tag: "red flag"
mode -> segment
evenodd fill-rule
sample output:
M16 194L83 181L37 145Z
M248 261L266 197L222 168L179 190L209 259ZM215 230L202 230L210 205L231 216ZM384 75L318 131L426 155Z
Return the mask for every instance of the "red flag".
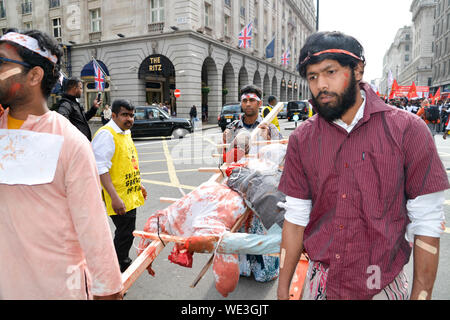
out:
M398 90L398 86L399 87L397 82L394 78L394 82L393 82L391 91L389 96L389 100L393 99L397 90Z
M411 87L409 91L407 97L409 98L407 99L418 98L418 96L416 90L416 86L414 82L413 82Z
M430 91L428 98L432 103L433 105L434 103L434 99L432 94Z
M438 102L441 98L441 89L439 88L435 94L434 99L435 102L432 103L438 103Z
M378 90L377 91L376 93L378 97L382 97L381 96Z

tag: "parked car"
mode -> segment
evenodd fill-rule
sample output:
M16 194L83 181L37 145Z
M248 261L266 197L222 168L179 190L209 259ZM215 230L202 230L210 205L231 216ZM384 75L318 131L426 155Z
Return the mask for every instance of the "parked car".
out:
M173 136L176 138L182 138L187 134L193 132L193 126L189 119L177 118L173 118L163 110L155 106L139 106L135 108L135 119L134 124L131 130L132 137L150 137L169 136Z
M218 117L218 124L221 128L223 133L224 130L225 131L227 125L228 125L234 121L240 119L243 113L242 111L241 104L237 102L238 103L231 103L223 105L222 109Z
M300 120L304 120L308 119L309 115L309 105L308 101L304 100L300 101L292 101L288 102L287 107L287 115L288 121L292 121L295 119L293 119L295 115L298 115L299 119Z

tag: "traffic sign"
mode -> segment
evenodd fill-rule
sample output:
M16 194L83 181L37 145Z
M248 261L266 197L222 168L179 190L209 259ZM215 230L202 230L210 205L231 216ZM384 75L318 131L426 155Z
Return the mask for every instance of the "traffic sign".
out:
M178 89L177 88L174 92L174 96L177 98L179 98L181 95L181 91Z

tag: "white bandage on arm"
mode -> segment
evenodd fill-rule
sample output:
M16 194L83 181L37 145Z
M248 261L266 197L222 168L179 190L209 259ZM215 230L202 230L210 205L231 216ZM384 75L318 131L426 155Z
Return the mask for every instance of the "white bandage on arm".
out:
M416 199L408 200L407 205L408 216L411 222L407 227L406 235L406 240L409 242L414 242L414 236L418 235L439 238L443 232L442 224L445 222L445 216L443 207L445 200L445 191L438 192L417 197Z
M311 211L312 207L312 200L307 200L299 199L287 196L286 197L286 203L279 203L278 205L286 210L285 216L285 220L293 224L306 227L308 225Z

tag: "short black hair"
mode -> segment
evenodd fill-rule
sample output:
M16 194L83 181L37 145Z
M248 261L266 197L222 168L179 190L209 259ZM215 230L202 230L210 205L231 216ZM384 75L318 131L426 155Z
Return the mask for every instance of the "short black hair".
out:
M65 80L64 83L64 92L68 92L69 91L73 88L78 86L79 83L82 83L82 80L76 77L72 77L70 78Z
M272 102L277 100L278 99L274 96L269 96L268 101L269 104Z
M123 99L117 99L113 101L111 109L114 114L118 115L122 107L130 111L134 110L135 108L131 103L130 101Z
M349 66L353 71L361 60L365 66L364 50L360 42L353 37L337 31L332 32L318 32L313 34L307 38L305 44L300 52L299 63L299 70L301 77L306 78L306 69L309 64L317 64L326 59L330 59L338 61L340 65L344 67ZM314 57L314 54L329 49L340 49L345 50L355 55L361 59L359 60L349 55L342 53L324 53Z
M240 96L244 95L245 94L251 93L256 94L261 100L262 96L262 90L258 87L254 85L247 85L243 87L242 87L240 91Z
M8 41L8 43L15 47L19 56L21 57L24 62L28 63L31 67L25 67L26 72L37 66L41 67L45 73L41 83L41 90L44 97L48 98L57 81L60 77L61 61L61 57L63 56L63 52L59 44L56 40L46 33L38 30L29 30L20 33L36 39L41 50L48 50L53 55L57 56L57 62L53 63L48 59L28 49L13 42ZM15 31L17 30L11 29L7 31Z

